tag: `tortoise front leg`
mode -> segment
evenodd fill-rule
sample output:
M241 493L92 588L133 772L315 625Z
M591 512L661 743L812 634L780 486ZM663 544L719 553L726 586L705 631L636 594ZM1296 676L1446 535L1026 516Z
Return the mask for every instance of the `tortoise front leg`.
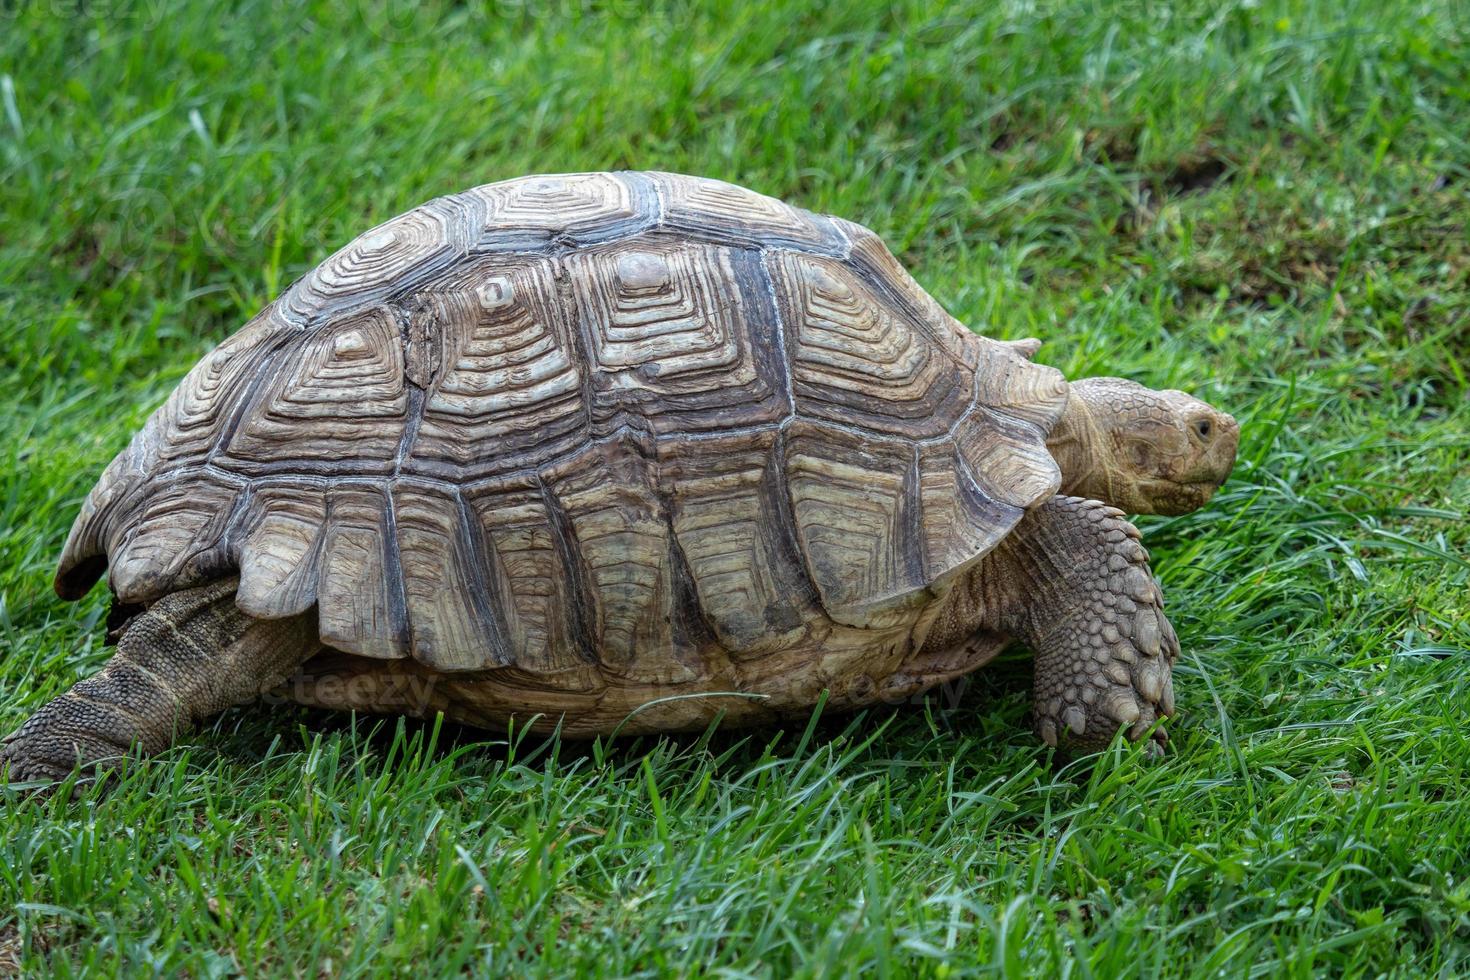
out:
M77 767L104 769L124 756L134 744L148 755L166 748L181 734L225 708L251 699L279 683L320 646L310 615L278 620L256 620L236 609L234 579L168 595L129 622L119 640L118 651L99 673L82 681L41 708L0 744L0 774L8 767L10 781L60 780Z
M1162 611L1163 599L1137 531L1120 511L1098 501L1058 495L1026 515L1006 541L985 559L979 572L980 584L1005 631L1028 645L1035 653L1034 713L1038 734L1052 747L1062 738L1085 749L1105 746L1120 725L1127 725L1130 739L1139 739L1160 718L1174 713L1171 671L1179 651L1177 637ZM1166 740L1162 730L1154 734L1159 746Z

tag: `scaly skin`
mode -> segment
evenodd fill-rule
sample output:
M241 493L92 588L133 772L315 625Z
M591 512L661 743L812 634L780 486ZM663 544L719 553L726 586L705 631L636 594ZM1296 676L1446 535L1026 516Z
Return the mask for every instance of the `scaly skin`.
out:
M1129 380L1100 377L1073 382L1064 415L1048 437L1047 446L1063 474L1060 493L1099 500L1130 513L1177 515L1201 508L1228 476L1234 463L1240 429L1234 418L1179 390L1154 391Z
M1038 735L1055 748L1061 741L1088 750L1106 745L1120 726L1127 726L1130 739L1142 738L1159 718L1175 712L1171 670L1179 652L1177 636L1162 612L1163 596L1149 569L1147 552L1122 512L1099 501L1058 495L1028 514L1012 534L979 565L966 584L975 608L983 609L988 624L1027 644L1034 652L1034 718ZM1164 734L1157 730L1153 737L1162 746Z
M116 654L98 674L86 679L42 707L0 745L0 772L8 766L11 781L60 780L79 765L90 769L103 768L125 756L135 746L148 755L169 746L178 735L232 705L248 701L277 684L319 647L312 616L273 621L255 620L236 609L234 578L169 595L129 622L121 636Z

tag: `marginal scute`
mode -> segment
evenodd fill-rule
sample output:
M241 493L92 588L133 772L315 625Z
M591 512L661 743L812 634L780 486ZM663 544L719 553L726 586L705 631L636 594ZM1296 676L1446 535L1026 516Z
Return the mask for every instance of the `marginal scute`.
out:
M158 456L159 423L156 413L106 468L98 482L84 500L63 548L54 582L55 592L64 599L75 600L85 595L108 567L109 543L114 527L126 531L136 499L136 491L147 482Z
M672 682L696 679L698 673L683 661L693 650L681 649L674 625L682 610L677 610L669 524L651 476L649 462L630 440L619 439L596 445L557 468L547 483L574 537L581 576L588 586L587 610L593 635L597 637L596 652L607 670L622 676L647 682Z
M85 500L62 552L55 585L60 596L71 599L82 597L108 567L102 557L112 555L157 489L150 486L160 477L206 460L214 443L239 411L262 362L267 361L279 346L298 332L270 307L200 360L133 438L127 448L113 459Z
M564 545L539 483L533 480L486 486L467 496L468 505L487 543L485 575L494 583L491 589L511 653L511 659L517 668L532 674L552 674L586 667L592 656L590 637L579 635L573 623L581 607L564 553Z
M916 539L917 519L913 489L915 473L913 449L900 442L861 438L801 422L790 431L785 450L785 476L795 524L805 563L828 615L840 623L859 627L887 625L891 615L909 602L926 584Z
M1049 366L1033 364L1015 345L977 337L975 347L979 355L976 373L976 402L992 411L1030 424L1026 439L1033 442L1042 441L1059 419L1068 397L1068 385L1060 371Z
M919 458L919 487L923 543L927 577L934 586L942 585L990 551L1019 520L1024 513L1023 507L986 493L963 459L959 458L951 442L921 447Z
M332 486L328 493L327 525L324 531L318 589L319 636L324 644L347 652L378 659L398 659L409 655L409 639L403 608L402 583L392 531L388 496L379 488L354 484Z
M963 461L967 477L989 498L1020 508L1026 508L1056 493L1061 483L1060 471L1044 443L1045 429L978 405L955 428L952 436L958 459Z
M400 481L392 490L395 533L410 631L412 657L423 664L446 672L485 669L514 662L497 601L494 578L488 577L479 523L469 521L457 495Z
M245 524L239 559L240 580L236 595L236 604L242 611L262 619L284 618L304 612L316 604L318 550L326 517L325 493L319 486L284 483L259 487L254 490L250 507L251 517Z
M789 538L790 531L781 512L775 454L777 434L769 431L743 436L727 436L696 447L677 440L665 445L662 465L675 537L689 568L701 610L722 646L738 656L752 656L783 643L801 628L808 588Z
M227 527L238 493L239 488L203 472L188 472L152 493L123 540L108 543L112 562L109 585L121 602L131 604L155 601L174 589L190 560L214 554Z

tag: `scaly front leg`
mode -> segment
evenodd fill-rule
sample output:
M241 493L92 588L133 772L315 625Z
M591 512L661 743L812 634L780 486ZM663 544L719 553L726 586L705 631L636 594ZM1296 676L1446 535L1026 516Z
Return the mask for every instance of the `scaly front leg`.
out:
M1177 637L1162 611L1163 598L1136 530L1119 510L1098 501L1058 495L1030 512L977 571L976 583L987 608L994 610L1001 628L1035 651L1034 715L1038 733L1052 747L1063 738L1084 749L1105 746L1120 725L1127 725L1130 739L1140 739L1160 717L1174 713L1171 671L1179 651ZM1160 730L1154 736L1160 746L1166 739Z

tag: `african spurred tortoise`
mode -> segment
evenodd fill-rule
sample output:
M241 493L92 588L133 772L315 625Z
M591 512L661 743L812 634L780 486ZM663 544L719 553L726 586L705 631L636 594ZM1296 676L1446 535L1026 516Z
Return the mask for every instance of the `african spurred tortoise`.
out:
M1031 360L1037 341L998 342L969 331L920 288L870 230L717 181L662 173L591 173L514 179L438 199L367 232L304 277L201 361L103 474L73 525L55 582L60 596L79 599L107 570L119 649L102 671L38 710L2 747L12 779L54 778L140 750L154 753L210 715L271 690L305 704L446 717L488 727L514 716L571 734L699 729L713 721L756 723L808 712L825 690L835 708L901 699L975 670L1015 639L1035 651L1035 726L1046 742L1099 746L1123 726L1137 739L1174 708L1170 669L1179 651L1144 549L1123 511L1176 514L1202 506L1232 468L1239 429L1232 418L1185 394L1102 377L1070 383Z

